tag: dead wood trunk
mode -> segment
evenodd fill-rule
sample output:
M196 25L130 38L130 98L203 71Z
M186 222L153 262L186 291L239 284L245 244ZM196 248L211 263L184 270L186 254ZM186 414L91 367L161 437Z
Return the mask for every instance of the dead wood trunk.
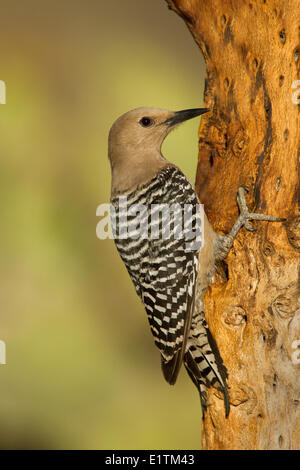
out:
M196 182L196 188L212 226L220 233L228 232L238 215L236 196L238 187L243 184L249 187L248 206L250 210L288 218L285 224L255 222L257 230L254 234L244 229L240 232L228 257L223 275L217 275L215 282L204 295L207 320L218 344L229 374L231 412L229 418L225 419L222 395L211 388L208 395L208 411L203 422L202 445L203 449L300 449L300 227L299 206L300 106L297 102L300 76L300 0L167 0L169 6L183 18L204 55L207 69L205 105L213 111L203 119L199 131L199 158Z

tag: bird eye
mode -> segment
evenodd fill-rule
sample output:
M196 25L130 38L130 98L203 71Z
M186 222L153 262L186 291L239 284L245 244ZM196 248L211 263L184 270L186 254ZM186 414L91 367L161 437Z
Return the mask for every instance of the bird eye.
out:
M139 122L141 126L145 127L149 127L153 125L154 124L154 120L152 118L148 117L144 116L146 117L141 118L141 120Z

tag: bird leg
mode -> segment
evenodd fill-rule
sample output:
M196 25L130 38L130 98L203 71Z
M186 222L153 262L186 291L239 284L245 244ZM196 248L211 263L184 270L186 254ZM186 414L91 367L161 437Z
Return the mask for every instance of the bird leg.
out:
M250 213L247 206L245 198L245 190L248 191L248 189L245 185L238 188L237 198L237 202L239 207L240 213L239 217L228 234L224 235L219 235L216 247L216 260L222 260L226 258L233 244L235 238L240 229L244 226L248 230L254 232L256 229L251 225L250 220L256 220L278 222L286 220L287 219L262 214Z

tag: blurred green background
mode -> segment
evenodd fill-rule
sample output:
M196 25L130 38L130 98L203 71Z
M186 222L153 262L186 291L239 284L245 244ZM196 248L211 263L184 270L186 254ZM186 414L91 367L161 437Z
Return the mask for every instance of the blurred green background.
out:
M96 208L101 203L109 201L110 171L107 155L107 135L112 122L122 113L139 106L156 106L175 110L201 106L205 72L202 56L182 20L169 11L164 0L116 0L112 1L84 0L0 0L0 77L7 85L7 105L0 105L0 197L2 228L0 235L0 337L7 345L7 365L0 366L0 448L104 449L197 449L200 445L200 402L196 390L183 370L175 387L170 387L161 375L159 354L153 343L146 316L112 240L99 241L96 237ZM187 123L170 135L163 147L165 156L180 166L187 176L194 180L197 157L197 131L199 119Z

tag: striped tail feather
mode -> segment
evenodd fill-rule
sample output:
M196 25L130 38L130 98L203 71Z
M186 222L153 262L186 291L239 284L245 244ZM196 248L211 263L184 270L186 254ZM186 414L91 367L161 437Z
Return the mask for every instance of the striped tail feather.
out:
M227 384L226 380L228 376L226 368L224 365L216 343L209 329L205 320L198 314L193 321L187 348L184 359L185 366L189 375L199 391L203 413L207 408L207 388L214 387L223 393L224 397L225 416L228 417L230 408Z

